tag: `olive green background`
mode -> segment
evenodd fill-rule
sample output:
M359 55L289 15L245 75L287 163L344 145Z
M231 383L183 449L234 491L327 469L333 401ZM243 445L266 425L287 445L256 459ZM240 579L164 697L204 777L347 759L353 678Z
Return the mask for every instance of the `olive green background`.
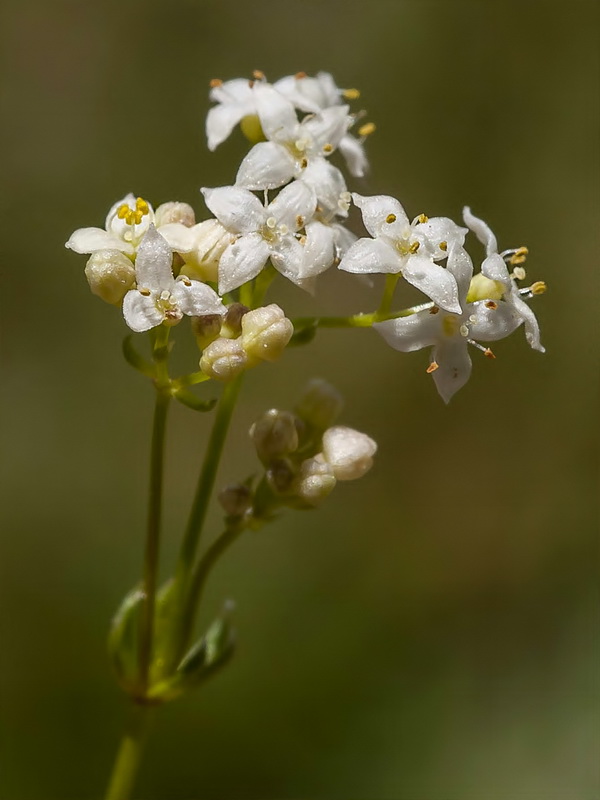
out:
M373 173L350 187L364 193L390 193L400 198L411 217L421 212L457 218L464 203L491 223L502 247L529 245L529 277L548 281L549 293L535 301L547 354L530 351L521 330L497 345L494 363L473 352L473 379L445 408L425 371L427 353L398 354L371 331L323 331L311 345L250 373L219 481L245 477L255 466L245 431L261 409L292 406L307 378L316 375L332 380L348 399L342 421L369 433L381 444L375 468L359 483L340 485L319 512L289 514L275 526L244 537L214 574L202 619L207 623L225 598L236 598L239 652L228 669L198 692L158 713L136 796L150 800L315 798L349 800L592 800L600 797L598 769L597 428L598 208L598 4L593 2L386 2L194 2L45 2L2 2L3 310L3 515L0 741L0 796L7 800L86 800L101 797L126 710L107 667L105 640L109 617L141 571L151 396L150 387L124 364L119 350L125 327L119 312L90 295L83 273L85 261L62 246L74 228L102 224L109 205L131 190L156 204L178 198L205 212L197 188L231 183L246 147L239 132L211 155L202 137L209 79L238 77L260 67L272 80L294 71L330 70L341 86L356 87L378 130L367 144ZM208 427L208 418L178 406L172 412L166 493L164 575L173 561ZM372 310L379 296L350 275L327 274L315 299L279 281L270 294L292 315ZM196 355L184 324L176 331L178 363L193 365Z

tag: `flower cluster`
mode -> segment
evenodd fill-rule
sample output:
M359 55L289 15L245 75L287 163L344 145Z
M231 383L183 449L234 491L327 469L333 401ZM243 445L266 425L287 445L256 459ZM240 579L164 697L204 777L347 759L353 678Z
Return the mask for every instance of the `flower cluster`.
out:
M300 73L269 83L263 73L255 72L252 80L211 81L210 98L215 102L206 119L208 146L212 150L224 142L238 125L252 146L240 163L233 184L201 189L207 207L214 217L197 222L193 209L185 203L167 202L154 210L146 200L129 194L110 208L104 228L82 228L73 233L66 246L77 252L91 254L85 272L93 292L109 303L122 306L126 323L135 333L175 323L190 315L201 351L200 369L208 377L226 381L259 361L277 358L292 336L292 325L278 305L259 305L276 273L312 294L318 276L332 267L354 274L383 274L388 276L384 298L378 311L361 315L360 326L371 325L394 349L405 352L432 346L428 370L446 403L466 382L471 372L470 346L493 358L487 343L504 338L522 324L530 347L543 352L536 317L526 301L545 290L543 281L521 288L517 283L524 280L526 247L498 252L496 239L488 225L464 208L462 227L447 217L409 216L397 199L385 195L367 196L349 192L341 165L345 164L351 178L363 176L368 168L364 141L375 129L374 124L361 122L366 112L351 110L350 104L360 96L356 89L341 89L327 72L313 77ZM393 293L400 278L424 294L424 302L412 308L391 311ZM486 246L486 256L477 275L464 243L470 230ZM351 206L359 208L368 236L358 237L346 226ZM228 320L237 315L239 324L231 335ZM240 301L249 313L239 314Z

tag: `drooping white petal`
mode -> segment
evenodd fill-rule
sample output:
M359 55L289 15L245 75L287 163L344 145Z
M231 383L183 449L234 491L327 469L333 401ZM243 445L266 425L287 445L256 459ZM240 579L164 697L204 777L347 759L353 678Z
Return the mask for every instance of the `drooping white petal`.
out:
M200 316L218 314L223 315L226 310L219 295L207 285L198 281L192 280L177 280L171 292L176 301L179 308L184 314L191 316Z
M498 253L493 252L484 260L481 267L481 271L484 276L491 280L500 282L504 287L505 291L510 292L511 286L511 281L507 266L502 257Z
M396 273L400 271L402 261L391 245L381 240L375 239L361 238L351 246L339 265L339 269L354 273Z
M327 270L333 263L335 256L335 233L332 227L317 221L306 224L306 241L304 247L304 253L302 269L302 277L313 277Z
M193 228L186 226L181 223L167 223L156 229L167 242L173 251L181 253L189 253L195 248L196 238L196 234Z
M173 256L172 249L163 237L156 230L152 224L139 245L135 264L136 276L136 282L139 289L147 289L154 291L171 290L174 282L172 271L172 260Z
M123 314L127 325L134 331L139 333L144 332L162 323L164 319L165 315L163 310L159 309L155 302L154 295L146 296L143 295L136 289L129 291L125 296L123 302Z
M293 181L284 187L273 201L268 206L265 214L267 218L272 216L276 219L278 224L285 224L289 230L294 232L300 229L313 217L317 202L316 195L312 188L302 181Z
M66 243L65 246L77 253L84 254L92 253L99 250L110 249L115 249L128 254L134 253L134 248L132 244L124 241L120 238L100 228L89 227L79 229L74 232Z
M308 166L300 173L300 179L314 190L319 204L325 213L347 216L346 206L342 207L340 203L340 194L347 192L346 184L342 173L326 159L321 157L314 157L309 160Z
M247 79L241 78L226 81L218 85L211 87L209 95L212 101L224 104L230 104L234 103L246 105L251 109L253 107L254 97L250 83Z
M466 340L461 337L453 337L447 339L435 347L432 353L432 360L439 365L432 373L437 389L444 402L448 403L452 397L468 380L470 376L472 365Z
M457 283L451 272L424 256L413 255L407 258L402 270L403 277L411 284L427 295L436 305L445 310L457 314L462 313L459 298Z
M425 222L413 225L414 236L423 244L423 250L435 260L440 260L445 258L449 249L454 245L463 246L468 229L459 226L453 221L446 217L432 217Z
M459 298L459 303L464 306L469 289L473 272L473 263L467 251L459 244L452 244L449 249L446 268L454 277L457 283Z
M494 341L504 338L514 331L523 321L510 305L502 300L498 302L486 300L481 300L467 305L466 312L469 316L468 324L470 337L476 341Z
M408 218L401 204L393 196L379 195L368 197L353 192L352 197L356 206L361 209L364 224L371 236L376 237L383 235L392 240L405 238L408 234L410 226Z
M426 310L409 316L385 321L373 324L373 328L379 333L392 348L402 352L411 352L437 343L441 338L439 314L432 314Z
M296 238L292 236L284 236L271 248L271 260L276 269L284 276L296 284L300 285L304 277L302 273L303 267L304 250L302 246Z
M258 230L263 224L266 218L265 209L256 196L246 189L236 186L226 186L212 189L208 188L201 188L207 206L221 224L228 230L236 234L246 234Z
M300 127L293 104L271 85L259 81L254 84L253 89L257 112L265 135L270 141L293 141L297 136Z
M236 178L236 185L251 190L257 190L278 188L288 182L294 175L296 168L295 161L286 148L273 142L261 142L252 148L241 163Z
M245 234L228 246L221 257L219 264L219 294L225 294L254 278L264 266L270 254L270 250L268 245L260 234L256 233Z
M335 223L331 225L334 235L334 240L336 251L336 256L341 260L351 247L357 240L356 235L340 223Z
M541 352L545 352L545 348L541 344L539 326L536 316L529 306L520 296L517 288L512 286L510 296L506 298L511 304L516 313L520 316L524 323L526 340L532 348Z
M312 140L311 153L323 153L323 148L328 147L327 152L331 152L331 148L336 149L342 137L346 134L350 120L348 113L348 106L344 105L327 108L314 116L306 119L301 125L301 135L308 135Z
M247 114L247 110L244 105L238 104L225 103L213 107L208 111L206 119L206 132L208 147L210 151L214 151L220 144L228 138L235 127L242 119Z
M338 148L344 158L350 174L354 177L364 177L368 169L368 162L363 143L350 134L346 134L339 140Z
M486 254L489 255L498 251L497 240L490 228L483 220L473 215L469 206L465 206L463 210L463 219L468 228L476 235L479 240L486 248Z

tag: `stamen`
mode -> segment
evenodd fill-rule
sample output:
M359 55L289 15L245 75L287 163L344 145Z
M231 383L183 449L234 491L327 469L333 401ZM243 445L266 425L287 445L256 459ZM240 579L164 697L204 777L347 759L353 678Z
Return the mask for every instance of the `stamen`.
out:
M435 361L432 361L427 368L426 371L427 374L431 374L439 368L439 364Z
M136 209L144 215L149 213L149 205L143 198L139 197L136 200Z
M447 242L445 241L441 241L438 246L441 251L446 252L448 247Z
M296 218L296 224L298 229L302 228L304 224L305 221L303 216L301 215L297 215Z
M273 229L276 227L276 221L275 217L271 216L266 220L266 224L268 228Z
M494 301L490 300L485 303L486 308L494 310L498 308L498 304Z
M147 297L151 295L151 291L149 289L145 288L140 288L142 289L138 289L139 292L142 296Z
M423 224L428 222L429 219L427 215L423 213L422 213L418 216L417 221L417 223Z
M131 210L128 204L123 204L117 208L117 217L121 219L125 219L130 212Z
M295 78L299 80L303 79L307 77L307 73L302 71L301 72L297 72L295 75Z
M323 147L323 152L327 153L331 153L333 150L333 145L329 143L326 143Z
M285 224L281 224L279 227L279 232L281 235L285 235L288 234L289 230L288 226Z
M209 84L210 88L217 88L223 85L223 81L220 79L217 78L210 80Z
M306 243L307 237L303 235L301 236L300 236L298 240L300 244L304 246Z
M305 169L308 165L308 160L305 158L303 158L300 165L302 169Z
M547 289L547 284L543 281L535 281L530 288L532 295L539 295L545 293Z
M429 311L430 314L434 315L438 313L439 313L440 308L434 305Z
M376 126L372 121L361 126L358 130L358 134L363 137L367 137L376 131Z
M524 280L526 276L526 270L522 267L516 266L513 271L511 277L513 277L518 280Z
M254 70L253 72L253 76L255 80L264 80L266 76L265 77L265 73L260 70Z
M496 357L490 348L485 348L484 353L484 355L488 358L493 359L497 358Z
M386 217L386 223L391 224L396 221L397 218L395 214L391 213Z
M420 243L419 241L415 241L410 245L408 249L409 253L414 254L418 251L420 247Z
M462 324L459 329L461 336L466 337L467 337L469 333L469 329L467 325L466 324Z
M509 258L509 263L513 266L521 264L525 261L529 252L527 247L523 246L514 251L513 255Z
M346 89L342 91L342 95L345 99L350 100L357 100L360 96L360 90L353 88L349 88L351 89Z

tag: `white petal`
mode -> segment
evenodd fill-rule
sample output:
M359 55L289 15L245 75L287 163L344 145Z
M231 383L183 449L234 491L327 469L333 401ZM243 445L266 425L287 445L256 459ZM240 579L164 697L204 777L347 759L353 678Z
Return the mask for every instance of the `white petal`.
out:
M302 277L313 277L327 270L333 263L335 256L335 233L331 226L325 225L320 222L317 221L306 224L306 242L304 246L304 253L302 271Z
M259 233L251 233L243 236L227 247L220 259L219 266L219 294L224 295L255 277L265 265L270 253L270 248Z
M153 295L149 296L144 296L137 290L131 290L125 296L123 302L123 313L126 323L133 331L141 333L159 325L164 319L164 312L158 308Z
M500 282L504 286L505 290L510 292L512 285L508 269L504 260L500 255L494 252L487 257L483 262L481 268L482 274L489 279Z
M405 238L410 232L409 220L401 204L392 196L379 195L368 197L353 193L352 197L356 206L361 209L364 224L371 236L376 237L383 235L394 240Z
M381 240L375 239L361 238L351 246L339 265L339 269L355 273L399 273L402 262L398 255L390 245Z
M410 352L433 345L441 339L440 323L439 314L432 314L428 311L423 311L409 316L372 324L374 328L392 348L402 352Z
M340 206L340 195L347 191L345 180L340 170L335 167L322 157L314 157L309 160L308 166L301 172L301 180L314 190L319 204L326 213L347 216L347 211Z
M157 228L159 233L167 242L174 252L187 253L195 249L196 234L193 228L186 226L181 223L167 223Z
M402 270L403 277L411 284L427 295L439 307L452 313L461 314L462 312L460 304L457 284L453 275L446 269L424 256L413 255L407 258Z
M297 108L308 113L317 113L323 106L313 94L310 90L312 80L316 83L316 79L304 78L296 78L296 76L287 76L273 83L273 87L291 102Z
M136 198L133 193L128 193L127 195L116 202L112 205L105 219L105 227L108 231L110 225L117 213L119 207L125 204L131 208L135 208Z
M321 102L322 108L339 104L342 96L342 92L337 85L331 74L320 70L316 77L316 82L320 90Z
M313 141L311 152L322 155L324 146L331 146L334 150L338 145L341 139L346 133L351 120L348 114L348 105L329 107L302 122L300 136L308 135Z
M472 214L470 208L465 206L463 210L463 219L468 228L476 235L479 240L486 248L486 254L489 255L497 252L497 240L487 223Z
M225 104L241 104L246 106L251 109L253 107L254 97L249 79L239 78L226 81L217 86L212 87L209 96L212 101ZM252 113L250 111L245 113Z
M434 217L423 223L417 223L412 225L414 237L421 242L425 251L435 260L440 260L446 258L448 250L454 245L463 246L468 229L457 226L451 219L444 217ZM445 243L445 248L440 248L440 243Z
M174 282L172 271L172 264L173 254L171 248L163 237L156 230L152 224L139 245L135 264L137 286L141 289L149 289L153 291L171 290Z
M227 139L235 127L241 120L246 115L247 111L244 105L228 103L212 107L208 112L206 120L206 133L209 150L214 151L221 143Z
M516 313L520 316L524 323L526 340L532 348L541 352L545 352L545 348L541 345L539 327L535 314L524 300L520 297L517 289L513 285L510 296L506 298L512 305Z
M199 316L217 314L223 315L226 310L219 295L207 285L198 281L193 280L189 281L177 280L171 292L175 298L180 309L185 314L191 316Z
M87 254L92 253L98 250L109 249L115 249L128 254L134 253L134 248L132 244L124 241L118 237L100 228L89 227L76 230L71 236L65 245L68 248L80 254Z
M283 275L294 283L299 285L304 277L302 273L304 253L304 249L295 237L291 236L284 236L271 251L271 260L276 269Z
M351 247L357 240L357 236L340 223L335 223L331 225L331 227L334 233L334 239L336 250L336 256L341 260Z
M469 336L476 341L494 341L504 338L514 331L521 324L522 319L514 310L509 303L503 301L493 302L486 300L482 300L467 305L465 313L469 315Z
M316 195L312 188L302 181L293 181L282 189L275 199L269 205L266 210L266 216L275 218L278 224L285 224L293 233L303 227L313 217L317 202Z
M460 304L464 306L469 289L473 272L473 266L471 258L465 249L460 244L450 245L448 254L447 269L455 278L457 284Z
M254 146L245 157L240 165L236 179L236 185L252 190L257 190L278 188L288 182L295 175L296 165L294 159L284 146L271 142L263 142Z
M263 224L266 218L264 207L255 195L246 189L235 186L226 186L212 189L208 188L201 189L205 199L206 205L224 227L235 234L246 234L258 230Z
M338 145L338 149L342 153L350 173L354 177L364 177L368 169L368 162L365 151L364 146L361 141L349 134L345 134L341 139Z
M293 104L271 85L258 81L253 88L257 112L265 135L269 140L278 141L294 141L298 136L299 124Z
M439 393L447 404L452 397L468 380L470 376L472 365L468 350L468 345L465 339L454 337L435 347L432 353L432 360L438 364L438 368L433 371L432 375Z

